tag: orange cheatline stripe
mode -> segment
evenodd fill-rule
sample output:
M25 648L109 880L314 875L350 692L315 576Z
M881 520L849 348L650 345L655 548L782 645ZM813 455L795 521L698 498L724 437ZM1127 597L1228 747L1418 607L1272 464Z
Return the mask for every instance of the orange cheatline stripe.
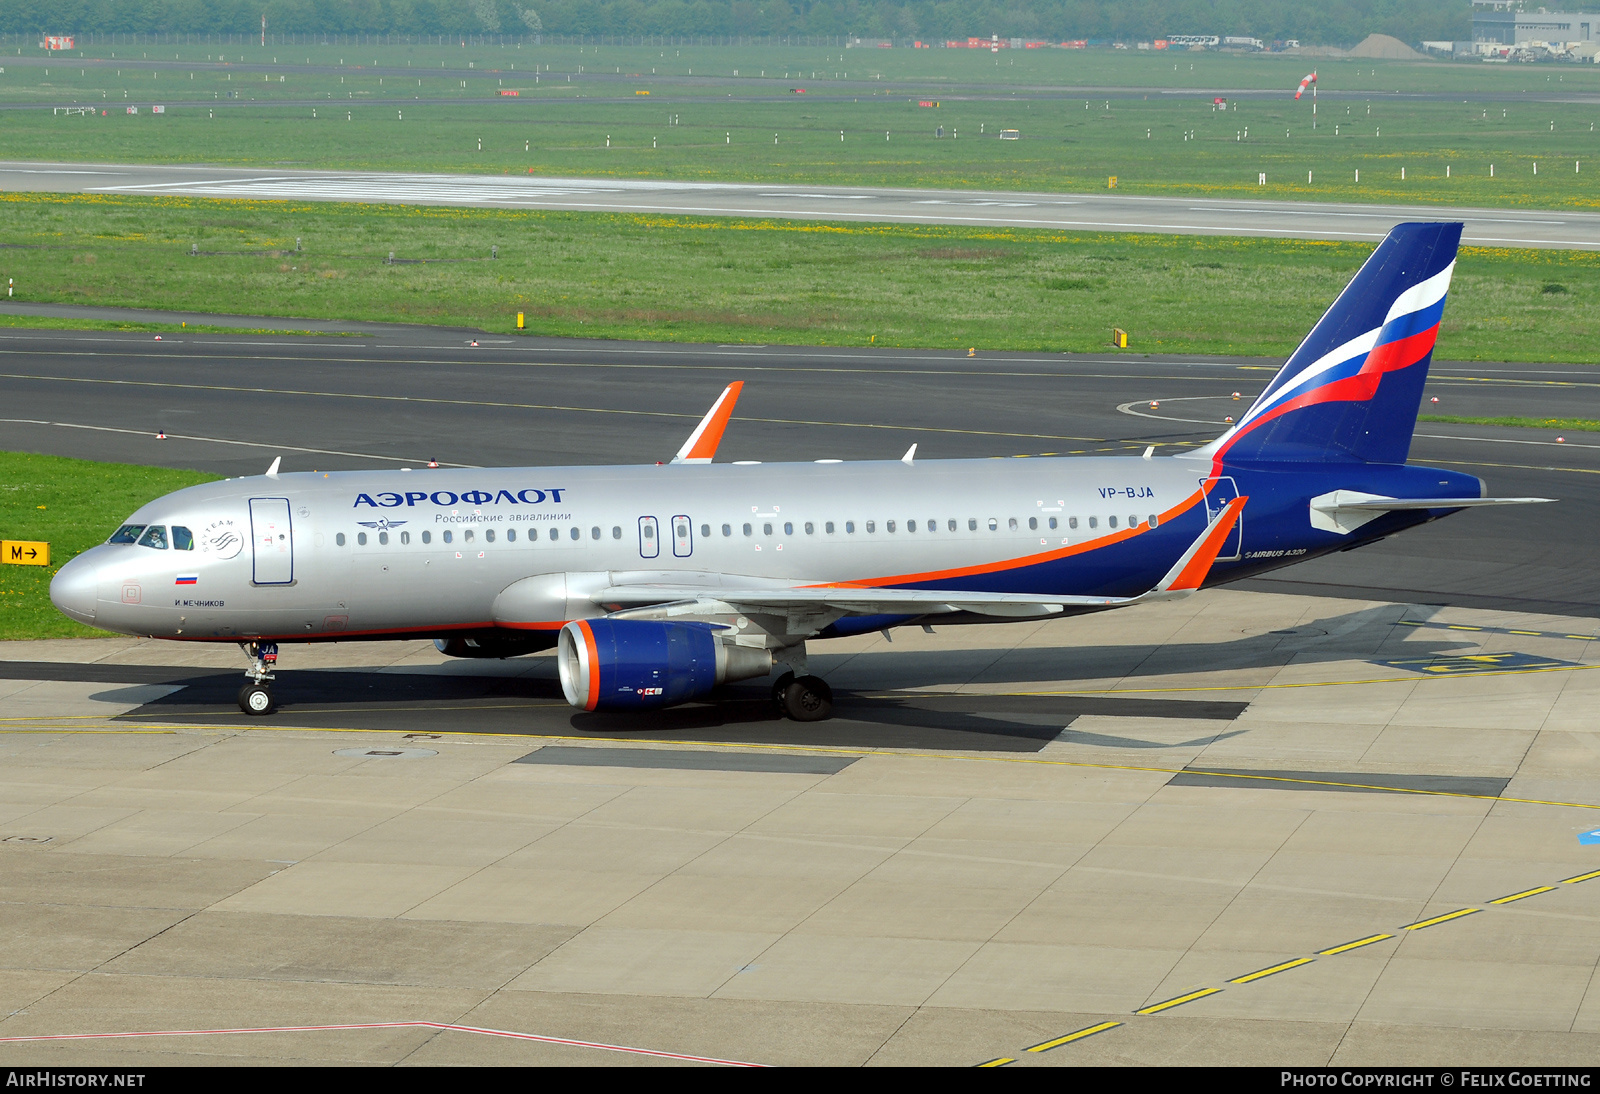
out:
M1079 544L995 562L945 570L906 574L836 583L824 582L802 588L872 588L948 579L1008 571L1058 560L1108 547L1153 530L1146 522L1137 527L1123 530ZM1164 524L1184 514L1204 497L1198 491L1178 505L1158 515L1159 524ZM1045 594L1039 594L1041 599L1049 599Z
M743 381L734 381L728 385L697 431L685 459L711 459L715 454L742 390Z
M1187 590L1199 588L1208 574L1224 542L1239 518L1248 496L1241 496L1233 499L1207 535L1201 547L1171 586L1171 590Z

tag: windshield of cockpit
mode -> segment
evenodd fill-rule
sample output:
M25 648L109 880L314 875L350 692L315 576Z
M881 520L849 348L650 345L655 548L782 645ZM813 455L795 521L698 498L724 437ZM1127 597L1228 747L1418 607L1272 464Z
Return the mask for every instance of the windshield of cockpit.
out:
M194 551L194 536L187 527L172 525L169 538L167 525L155 525L127 524L118 529L108 540L108 544L133 544L157 550L173 549L187 551Z

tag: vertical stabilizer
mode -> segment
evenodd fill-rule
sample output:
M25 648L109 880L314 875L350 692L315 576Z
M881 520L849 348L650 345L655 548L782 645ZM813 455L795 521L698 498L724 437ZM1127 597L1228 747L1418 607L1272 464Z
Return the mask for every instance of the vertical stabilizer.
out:
M1406 223L1393 228L1254 404L1232 429L1195 455L1211 459L1215 469L1224 462L1268 461L1404 463L1407 457L1462 229L1461 223Z

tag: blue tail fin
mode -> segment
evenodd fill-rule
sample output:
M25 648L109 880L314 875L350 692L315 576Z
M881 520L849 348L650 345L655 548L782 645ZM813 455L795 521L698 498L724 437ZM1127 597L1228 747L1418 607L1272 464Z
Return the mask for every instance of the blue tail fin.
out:
M1215 461L1356 461L1399 465L1406 461L1462 229L1461 223L1409 223L1395 226L1261 395L1233 428L1198 454Z

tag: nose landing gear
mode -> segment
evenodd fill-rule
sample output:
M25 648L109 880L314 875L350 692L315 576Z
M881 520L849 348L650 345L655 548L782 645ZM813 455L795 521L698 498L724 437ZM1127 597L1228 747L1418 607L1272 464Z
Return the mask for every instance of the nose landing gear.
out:
M245 714L253 716L267 716L276 710L276 701L269 684L276 677L272 670L276 664L278 652L277 644L268 642L245 642L240 644L246 656L251 659L251 667L245 671L247 682L238 692L238 701L240 708Z

